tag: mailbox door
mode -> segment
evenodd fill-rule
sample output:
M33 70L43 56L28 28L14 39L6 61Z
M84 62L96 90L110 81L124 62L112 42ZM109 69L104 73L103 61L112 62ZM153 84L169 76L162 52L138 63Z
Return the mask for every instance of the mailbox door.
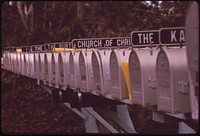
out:
M129 64L130 76L131 88L131 92L132 100L134 103L141 104L142 102L142 87L141 72L141 67L139 59L136 53L134 52L135 51L131 52L129 59Z
M169 61L165 52L164 51L160 51L157 58L156 70L157 74L158 86L158 110L169 111L171 111L172 105L171 94L170 90L173 89L169 86L171 86L170 78L171 74Z
M119 73L119 69L117 57L114 51L112 51L110 58L110 68L111 84L111 94L113 98L120 98L119 94L120 95L121 94L120 91L120 86L119 82L120 84L119 80L120 82Z
M80 84L81 88L82 89L87 90L87 77L86 73L87 75L86 70L86 66L85 59L82 52L80 52L79 58L79 62L80 74L81 86Z
M94 77L95 85L95 89L96 93L101 94L103 94L103 84L102 77L103 79L102 74L103 74L102 71L102 64L101 59L97 51L95 55L95 52L93 52L92 55L92 65ZM98 54L98 58L97 56Z
M75 71L74 58L72 52L70 52L69 59L69 70L70 82L70 86L74 88L75 86Z
M59 53L58 58L59 74L59 84L62 85L64 84L64 68L62 55Z

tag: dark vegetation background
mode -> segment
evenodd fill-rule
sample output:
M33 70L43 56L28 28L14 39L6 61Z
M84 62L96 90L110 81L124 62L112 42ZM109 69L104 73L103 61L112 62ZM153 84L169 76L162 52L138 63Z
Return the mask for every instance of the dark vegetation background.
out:
M156 1L152 1L150 5L143 1L66 1L62 2L48 1L6 1L1 4L1 48L12 46L29 46L35 44L41 44L49 42L59 42L66 41L68 42L76 38L92 38L97 37L101 38L106 37L125 37L130 36L132 31L149 30L158 29L162 27L179 27L185 25L185 16L189 2L190 1L164 1L160 4ZM24 77L17 78L17 76L10 72L2 70L1 77L2 81L1 94L1 131L4 133L23 132L36 133L85 133L84 120L77 116L77 115L61 104L57 104L53 103L50 96L31 79ZM171 124L167 126L164 126L151 120L152 116L152 112L139 106L134 105L129 107L134 126L137 132L145 134L173 134L177 131L176 124ZM97 123L101 133L110 132Z
M1 6L1 19L2 47L9 46L27 46L35 44L41 44L49 42L59 42L65 41L69 42L73 39L77 38L108 37L123 37L130 36L132 31L157 29L164 27L184 26L185 22L185 15L189 1L163 1L160 5L158 1L152 1L150 5L143 1L63 1L57 1L59 2L51 1L12 1L12 5L10 1L4 1Z

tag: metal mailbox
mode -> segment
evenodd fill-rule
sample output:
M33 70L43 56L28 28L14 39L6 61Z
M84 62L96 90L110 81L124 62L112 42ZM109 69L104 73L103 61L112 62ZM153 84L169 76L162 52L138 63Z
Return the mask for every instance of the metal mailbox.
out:
M26 76L27 76L27 72L28 62L26 55L27 57L26 53L23 53L23 75Z
M185 47L181 48L179 47L175 47L173 48L162 48L164 49L159 52L157 59L156 66L156 74L158 82L158 94L157 96L158 110L173 113L185 113L190 112L189 89L188 91L188 70Z
M14 69L14 53L10 53L10 71L12 71L13 73Z
M9 65L10 59L9 60L10 56L9 58L10 54L9 56L10 53L8 52L4 52L3 58L4 56L3 61L3 68L7 70L9 69Z
M62 55L60 54L62 53L58 53L57 58L58 56L58 61L55 62L57 62L56 66L58 67L57 70L57 82L58 86L64 86L64 81L65 77L64 70L64 60Z
M69 57L69 72L68 70L69 74L68 72L69 77L70 81L69 79L70 88L72 89L76 89L80 88L80 84L79 71L79 63L78 65L79 61L78 63L79 55L80 51L71 51Z
M17 54L17 73L20 74L21 74L21 68L22 64L21 59L21 53L17 53L16 56Z
M130 52L130 50L128 49L113 49L111 53L109 60L110 58L110 68L111 86L111 93L112 97L120 100L129 99L129 94L128 85L125 78L125 74L122 67L122 63L128 63L128 59Z
M33 60L34 64L34 68L33 72L34 70L33 74L35 77L36 78L42 80L42 79L43 73L42 75L43 71L42 72L43 65L41 64L42 62L41 61L41 57L44 57L41 52L42 52L42 47L44 46L40 45L32 45L31 51L33 52Z
M33 74L35 73L34 70L35 70L34 67L35 63L34 65L34 53L29 53L29 69L30 77L34 78L35 75Z
M70 87L69 80L69 71L68 73L69 69L69 59L70 51L64 51L66 52L62 52L60 53L62 57L63 61L63 66L64 78L64 82L60 82L62 83L60 84L63 89L66 89L69 85ZM61 66L60 64L59 67L59 72L61 74L63 73L61 72L60 71L62 71Z
M16 73L17 71L17 64L16 53L12 53L12 57L13 57L12 61L13 65L13 70L12 71Z
M39 56L39 69L38 73L39 75L39 79L43 81L45 80L45 75L44 77L45 73L45 69L44 58L45 53L40 53Z
M6 54L8 55L8 61L7 66L7 70L11 70L11 53Z
M156 61L159 50L154 48L152 49L147 48L144 48L140 49L135 49L131 51L129 59L130 80L131 94L132 102L138 104L145 106L150 105L156 105L157 103L157 83L155 70L156 68Z
M49 72L51 73L48 74L51 80L50 79L50 84L56 87L57 88L59 88L57 80L57 72L58 66L57 68L58 60L58 53L48 53L49 55L49 62L47 64L49 68ZM49 63L50 62L52 63Z
M79 69L80 85L80 90L86 92L91 92L95 90L93 90L94 86L93 88L94 85L93 74L91 62L92 56L92 50L88 49L89 50L81 50L81 51L79 55Z
M79 68L80 74L79 72L80 80L80 89L81 91L85 91L86 93L88 86L88 78L87 74L88 74L86 62L86 57L85 52L83 52L81 51L79 55L79 61L78 59L79 63Z
M16 66L16 53L11 53L11 58L12 62L11 60L12 64L12 72L16 72L16 68L15 70Z
M25 64L24 62L25 72L25 76L30 77L30 57L29 53L24 53L24 60Z
M108 98L112 98L111 95L111 81L110 72L110 68L109 63L110 65L110 58L109 60L112 50L108 49L102 49L95 52L100 55L96 55L96 56L99 61L99 66L101 66L100 68L102 67L103 75L102 73L103 77L101 87L104 87L101 90L99 89L100 90L95 93L99 93L99 92L103 95ZM97 78L94 72L94 79ZM93 67L94 71L97 71L94 68L96 67ZM100 65L102 64L102 66ZM97 85L96 87L98 87ZM98 86L98 83L97 84Z
M38 59L38 55L35 55L39 53L33 53L33 64L34 64L33 68L32 77L36 79L37 79L38 75L37 77L37 73Z
M32 77L36 79L37 78L37 66L38 66L38 58L37 59L35 54L38 54L38 53L33 53L33 72L32 72ZM38 57L38 56L37 57Z
M99 52L94 50L92 53L92 69L93 73L94 89L95 93L103 95L105 95L104 85L103 74L103 66L101 58Z
M24 60L24 53L21 53L21 75L25 75L25 71L24 64L25 63Z
M43 80L44 78L44 73L43 75L44 71L44 53L39 53L38 56L38 73L37 71L38 75L38 79Z
M52 73L53 71L52 78L52 82L58 89L59 87L59 86L63 88L64 88L65 82L65 74L64 67L65 69L64 65L65 64L64 61L63 55L64 56L63 52L61 53L62 52L58 53L60 52L55 52L53 53L52 54L52 62L53 60L52 67Z
M53 80L54 79L56 75L55 74L55 61L54 57L51 52L48 52L44 54L44 69L43 67L44 71L43 70L44 77L43 75L44 79L43 77L44 83L45 84L51 85L51 79L50 81L52 75Z

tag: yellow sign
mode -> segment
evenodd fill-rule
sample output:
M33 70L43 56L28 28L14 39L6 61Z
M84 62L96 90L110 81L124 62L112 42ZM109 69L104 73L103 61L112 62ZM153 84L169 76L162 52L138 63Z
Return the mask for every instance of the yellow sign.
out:
M69 51L73 51L75 49L69 48L54 48L53 47L52 52L60 52Z

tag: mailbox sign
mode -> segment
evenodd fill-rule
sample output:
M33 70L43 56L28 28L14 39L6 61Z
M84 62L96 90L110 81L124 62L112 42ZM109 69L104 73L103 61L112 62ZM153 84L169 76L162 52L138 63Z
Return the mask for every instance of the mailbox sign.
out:
M75 48L94 48L109 47L118 47L131 46L131 38L129 37L113 37L111 38L90 38L80 39L76 39L72 40L73 46Z
M156 30L138 31L133 31L131 34L131 42L133 46L141 47L143 46L147 46L164 45L170 46L179 45L184 45L185 43L185 28L183 27L170 27L168 28L161 28L160 30Z
M151 45L158 45L159 43L159 31L155 30L151 30L147 31L135 31L131 33L132 44L133 46L138 45L138 46Z
M171 45L178 45L185 44L185 28L183 27L174 27L172 28L164 28L160 29L160 43L166 45L170 44Z

